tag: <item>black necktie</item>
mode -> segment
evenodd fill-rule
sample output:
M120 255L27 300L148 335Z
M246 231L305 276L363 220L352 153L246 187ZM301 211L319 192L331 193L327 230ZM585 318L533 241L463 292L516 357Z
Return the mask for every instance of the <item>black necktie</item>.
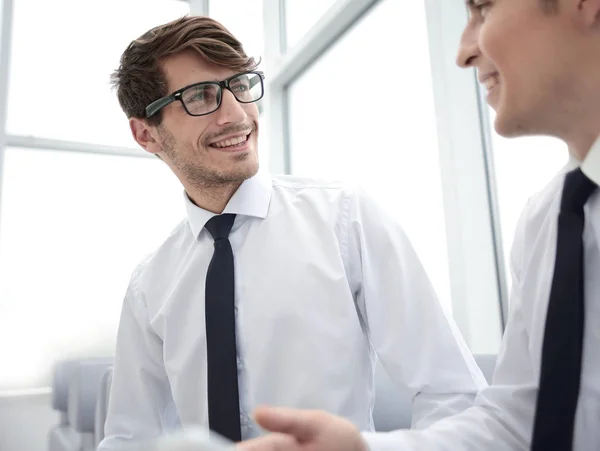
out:
M234 261L229 236L235 217L232 213L212 217L204 226L214 239L214 252L207 273L205 295L205 311L207 354L207 372L209 424L210 429L233 441L241 441L239 398L238 388L234 298Z
M584 248L583 244L584 216L584 206L597 185L584 175L581 169L577 169L567 174L564 182L560 213L558 219L558 233L554 272L546 320L543 346L539 388L531 450L536 451L558 450L567 451L572 449L576 409L578 401L583 350L584 316Z

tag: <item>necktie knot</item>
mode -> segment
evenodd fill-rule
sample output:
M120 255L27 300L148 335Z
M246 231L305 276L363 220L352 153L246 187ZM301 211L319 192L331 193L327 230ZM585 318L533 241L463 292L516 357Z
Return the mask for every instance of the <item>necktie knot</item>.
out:
M222 239L226 239L228 238L234 222L236 214L220 214L212 217L205 225L205 227L211 235L214 241L218 241Z
M578 168L568 173L565 179L561 203L561 212L571 212L583 215L583 208L588 199L598 186L583 173L580 168Z

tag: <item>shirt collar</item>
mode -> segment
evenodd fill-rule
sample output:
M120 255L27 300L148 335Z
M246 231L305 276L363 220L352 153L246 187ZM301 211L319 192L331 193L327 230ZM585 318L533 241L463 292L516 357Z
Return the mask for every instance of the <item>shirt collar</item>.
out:
M600 186L600 135L590 150L586 157L581 166L582 171L584 174L598 185Z
M223 212L244 216L254 217L262 219L266 218L270 202L272 185L270 176L259 171L256 175L244 181L229 201ZM184 191L184 199L187 212L188 221L195 238L198 238L208 220L216 214L196 206Z

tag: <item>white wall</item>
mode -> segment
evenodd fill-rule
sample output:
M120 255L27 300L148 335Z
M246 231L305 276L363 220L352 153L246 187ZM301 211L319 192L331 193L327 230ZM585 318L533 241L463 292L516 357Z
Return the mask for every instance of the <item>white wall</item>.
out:
M0 451L45 451L47 447L47 434L50 428L60 420L58 414L51 409L50 394L0 397Z

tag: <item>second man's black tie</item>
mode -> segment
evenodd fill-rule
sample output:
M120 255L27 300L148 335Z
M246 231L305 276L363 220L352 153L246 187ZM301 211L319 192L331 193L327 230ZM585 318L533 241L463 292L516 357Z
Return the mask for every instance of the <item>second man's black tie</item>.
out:
M234 214L222 214L212 218L206 223L205 227L214 239L214 252L207 273L205 295L205 313L207 352L207 372L209 425L210 429L233 441L241 441L240 415L238 385L236 338L235 311L235 285L233 252L229 239L229 235L235 219Z
M554 272L545 326L539 386L531 451L546 451L553 450L568 451L572 449L577 404L579 395L583 348L584 324L584 247L583 243L584 217L584 205L597 186L578 169L567 174L564 184L560 211L558 221L558 233Z

